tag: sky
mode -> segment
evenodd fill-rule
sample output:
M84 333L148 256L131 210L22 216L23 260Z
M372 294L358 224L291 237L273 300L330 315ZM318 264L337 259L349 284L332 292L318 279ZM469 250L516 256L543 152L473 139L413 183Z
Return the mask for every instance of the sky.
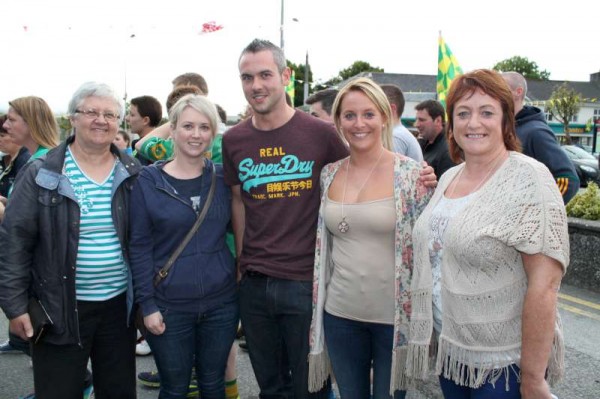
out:
M0 26L0 42L3 50L0 72L0 111L6 110L11 99L34 94L45 99L57 115L64 113L74 91L85 81L105 82L114 88L120 98L152 95L164 104L171 89L171 79L184 72L198 72L208 81L210 99L219 104L231 115L241 113L245 106L237 65L241 50L255 38L264 38L280 46L281 0L142 0L104 0L100 2L82 2L78 0L2 0L2 22ZM464 71L480 68L490 68L497 62L518 55L536 62L540 69L549 71L551 80L589 81L589 74L600 71L600 6L594 2L573 0L566 3L514 0L483 4L470 1L416 1L374 0L355 2L344 0L284 0L284 48L287 58L297 64L303 64L307 50L315 82L324 82L360 59L391 73L402 73L435 75L437 71L438 37L440 31ZM213 20L224 28L214 33L201 34L202 24Z

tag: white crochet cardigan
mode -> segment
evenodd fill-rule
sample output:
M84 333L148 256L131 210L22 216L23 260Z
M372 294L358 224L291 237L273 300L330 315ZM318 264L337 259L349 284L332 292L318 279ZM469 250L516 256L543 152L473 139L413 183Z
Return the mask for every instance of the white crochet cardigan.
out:
M443 305L442 328L437 347L436 373L452 380L458 384L476 388L488 381L494 383L502 373L508 373L512 364L520 365L521 351L521 319L527 281L520 253L533 254L541 253L557 260L565 271L569 263L568 227L563 201L553 177L544 165L522 154L511 152L509 157L460 213L449 224L445 234L442 268L442 301ZM415 266L412 283L412 315L410 323L407 374L414 378L423 379L427 377L430 341L432 336L432 278L428 247L431 212L452 180L465 165L461 164L447 171L440 180L438 189L417 222L413 232L415 252ZM564 369L564 348L560 319L557 311L554 341L547 376L549 382L554 383L562 377Z

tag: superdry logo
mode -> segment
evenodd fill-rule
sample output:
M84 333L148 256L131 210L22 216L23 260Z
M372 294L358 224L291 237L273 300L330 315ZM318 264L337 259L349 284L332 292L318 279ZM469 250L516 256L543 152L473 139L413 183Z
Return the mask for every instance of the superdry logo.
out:
M239 165L239 178L242 183L243 190L249 193L251 189L263 184L286 181L311 178L315 161L300 161L296 155L286 155L277 163L254 163L254 159L248 158L241 161Z

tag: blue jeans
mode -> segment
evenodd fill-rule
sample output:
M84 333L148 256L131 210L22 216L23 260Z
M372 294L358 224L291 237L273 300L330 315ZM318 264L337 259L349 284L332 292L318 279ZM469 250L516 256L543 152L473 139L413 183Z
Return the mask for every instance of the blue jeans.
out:
M520 369L515 364L509 371L508 386L510 390L506 391L506 375L504 371L494 385L488 382L478 388L472 388L458 385L451 380L447 379L443 376L439 376L440 384L445 399L521 399L519 377Z
M312 315L312 281L295 281L275 278L262 275L251 275L245 274L240 284L240 314L247 341L251 363L259 386L261 399L284 399L327 398L330 388L329 384L317 393L308 393L308 372L309 332Z
M170 309L160 309L166 328L162 335L147 334L146 338L152 350L161 380L159 399L165 399L186 398L190 381L192 366L195 365L199 388L202 399L225 399L225 389L224 376L228 355L235 337L239 318L239 312L237 300L200 314L177 311Z
M335 316L324 311L324 328L326 344L339 391L342 399L360 399L369 398L371 394L370 371L373 367L373 399L391 398L389 393L390 387L393 344L393 325L375 323L361 322ZM393 399L403 399L407 391L396 391Z

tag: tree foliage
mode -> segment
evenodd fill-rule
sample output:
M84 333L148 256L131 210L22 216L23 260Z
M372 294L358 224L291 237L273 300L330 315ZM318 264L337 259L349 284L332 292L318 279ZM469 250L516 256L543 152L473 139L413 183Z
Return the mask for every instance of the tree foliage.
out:
M493 66L493 69L499 72L508 72L512 71L520 73L527 79L548 80L551 73L545 70L540 71L536 62L527 60L529 58L518 56L512 56L514 57L500 61Z
M557 120L563 124L563 131L564 129L567 145L572 143L568 127L571 120L579 111L582 98L580 94L570 87L566 81L560 85L556 86L549 99L546 103L546 111L553 115Z
M321 90L332 87L337 85L341 82L345 80L349 79L363 72L384 72L383 68L376 67L365 61L360 61L355 61L355 62L347 68L341 70L338 75L321 84L315 86L315 91Z
M296 64L288 60L287 61L287 65L290 69L294 71L295 77L294 90L295 90L293 102L294 106L299 106L304 104L304 93L305 71L305 64ZM309 63L308 71L309 93L312 80L312 71Z

